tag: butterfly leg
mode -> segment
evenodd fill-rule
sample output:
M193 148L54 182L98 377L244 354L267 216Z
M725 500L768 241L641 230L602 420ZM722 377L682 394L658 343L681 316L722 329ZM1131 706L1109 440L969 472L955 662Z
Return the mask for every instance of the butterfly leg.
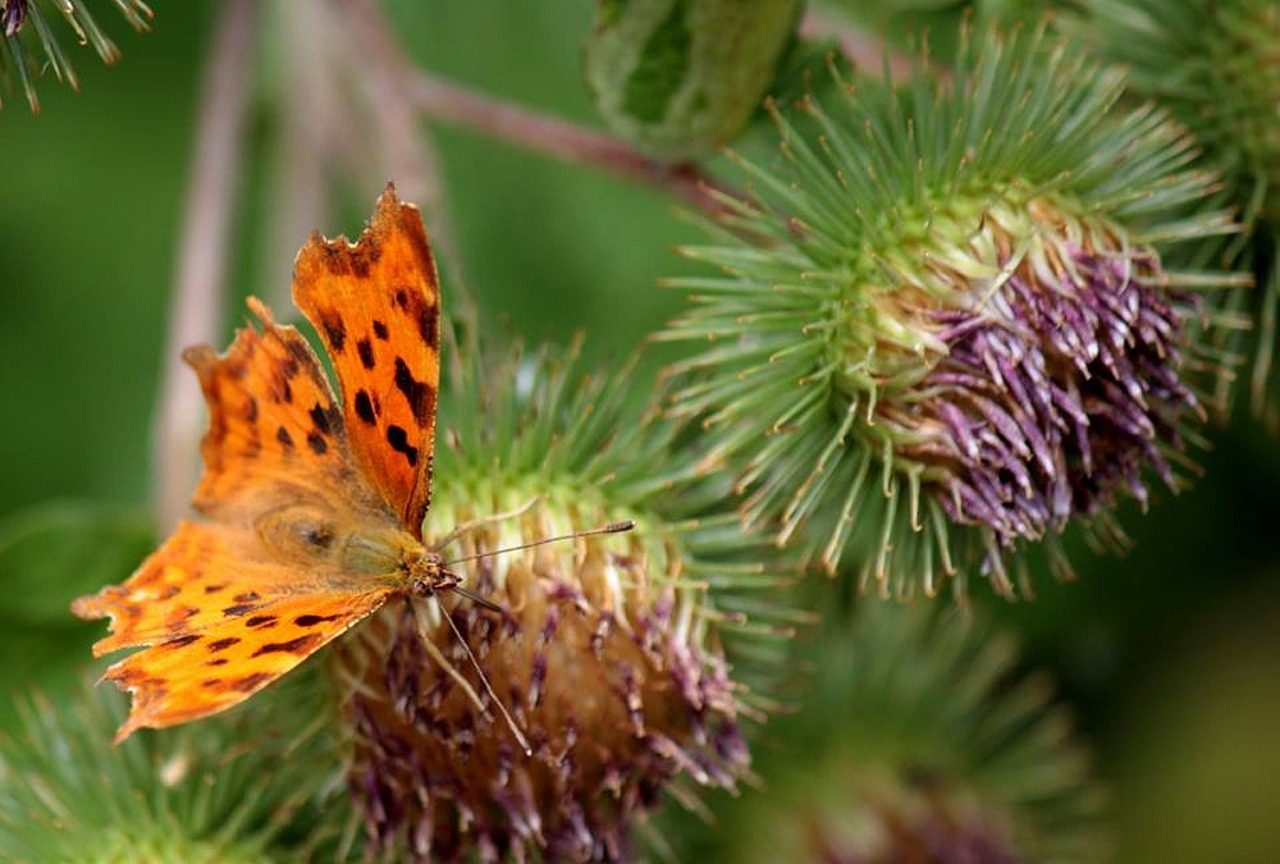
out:
M433 592L430 596L435 600L440 614L453 632L478 674L487 694L497 706L517 742L526 756L533 754L527 739L510 714L502 700L498 697L468 643L461 633L437 594ZM442 652L431 636L431 622L425 616L424 604L414 603L410 600L419 627L421 640L429 655L463 690L480 712L487 714L488 710L476 691Z

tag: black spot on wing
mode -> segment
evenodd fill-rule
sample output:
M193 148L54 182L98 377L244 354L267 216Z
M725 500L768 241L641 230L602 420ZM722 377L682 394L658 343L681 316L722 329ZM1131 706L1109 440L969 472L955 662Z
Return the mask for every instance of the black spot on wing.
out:
M209 643L207 647L212 652L220 652L238 643L242 640L237 637L227 637Z
M261 599L260 595L257 592L249 591L235 595L233 599L238 603L249 603Z
M357 351L363 367L367 370L372 370L376 364L371 341L367 337L357 341Z
M327 451L328 446L322 435L315 431L310 431L307 436L307 443L311 450L317 455L322 455Z
M355 411L360 420L368 425L375 425L377 412L368 391L362 390L358 391L353 403Z
M292 450L295 445L292 437L287 429L282 425L277 429L276 440L282 444L285 450Z
M163 644L167 647L179 647L187 645L197 641L202 637L196 634L189 634L166 640Z
M323 634L306 634L284 642L264 644L255 651L252 657L257 657L265 654L281 652L294 653L301 653L307 650L323 639Z
M406 431L398 425L390 425L386 433L386 439L394 451L403 454L411 467L416 466L419 453L418 448L409 444Z
M438 308L434 305L425 302L421 305L417 319L419 333L424 343L433 349L438 350L439 344Z
M248 357L229 357L222 361L222 368L225 375L232 380L241 381L245 379L249 372L249 360L252 355L252 349L250 349L250 353Z
M240 604L222 609L222 613L224 617L239 617L244 615L249 612L253 611L259 607L253 604Z
M293 394L290 382L297 375L300 368L298 361L293 358L288 358L271 377L271 399L277 404L292 404Z
M206 595L217 593L223 590L227 587L227 583L216 583L203 586L203 590Z
M429 421L435 392L428 385L417 380L409 369L403 358L397 357L395 361L395 374L394 379L396 386L408 401L417 423L421 426L425 426Z
M258 403L256 397L249 393L245 406L244 413L246 421L251 424L256 423L258 416Z
M389 338L389 332L387 326L382 320L374 319L372 323L374 335L381 341L387 341Z
M321 323L332 350L336 355L344 352L346 336L345 325L340 316L333 314L320 313Z
M311 614L306 614L295 617L294 622L297 626L310 627L320 623L329 622L341 619L345 617L341 614L322 616Z
M271 680L275 676L271 673L256 673L231 682L230 687L235 690L241 692L251 692Z
M278 622L277 616L271 615L261 615L249 618L246 622L246 626L253 628L271 628L276 626Z
M336 413L331 406L327 408L318 401L309 412L309 416L316 430L324 435L330 435L336 427L338 420Z
M313 356L309 347L304 341L291 339L285 343L288 355L282 364L282 371L285 378L291 380L299 374L304 365L310 365L313 361Z
M409 294L406 288L398 288L393 297L393 302L396 307L402 310L407 310L409 299Z

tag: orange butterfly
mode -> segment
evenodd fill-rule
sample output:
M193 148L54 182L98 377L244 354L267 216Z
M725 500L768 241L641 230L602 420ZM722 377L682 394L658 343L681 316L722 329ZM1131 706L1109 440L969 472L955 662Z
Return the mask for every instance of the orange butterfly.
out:
M197 371L211 419L201 447L206 470L192 502L205 521L187 521L123 584L75 601L71 611L83 618L110 617L110 635L93 645L95 656L121 648L147 646L109 667L105 676L133 695L131 712L115 737L118 743L140 727L158 728L201 718L237 705L398 595L425 595L457 586L457 578L423 542L422 525L429 504L439 370L439 290L435 268L417 207L401 203L389 185L357 244L313 235L297 257L293 300L319 332L335 368L342 397L341 409L312 348L295 328L276 324L268 307L252 297L248 302L263 329L243 328L223 356L207 345L189 348L183 358Z

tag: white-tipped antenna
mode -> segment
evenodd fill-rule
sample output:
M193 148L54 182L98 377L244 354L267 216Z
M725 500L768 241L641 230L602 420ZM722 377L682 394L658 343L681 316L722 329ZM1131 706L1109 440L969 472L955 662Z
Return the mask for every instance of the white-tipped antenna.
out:
M465 651L471 664L477 672L485 690L497 706L518 744L527 757L534 753L527 739L494 689L474 653L435 591L429 593L436 602L442 616ZM542 539L532 542L467 556L442 563L440 567L445 568L452 564L470 561L560 541L632 530L636 526L632 520L625 520L596 528ZM422 640L427 651L464 691L481 712L487 712L474 688L470 684L436 646L420 618L419 625L423 631ZM503 612L503 607L456 584L447 589L491 611Z
M491 550L442 562L442 566L447 567L454 564L461 563L506 553L535 547L555 542L605 534L625 532L634 529L635 523L631 519L613 523L596 528L545 538L514 546Z

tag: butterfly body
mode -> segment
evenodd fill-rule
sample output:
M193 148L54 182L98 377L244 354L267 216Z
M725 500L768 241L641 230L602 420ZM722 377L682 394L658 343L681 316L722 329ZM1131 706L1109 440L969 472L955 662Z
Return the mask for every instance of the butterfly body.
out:
M332 569L335 581L344 580L350 583L387 584L409 593L420 594L443 590L455 583L457 578L442 566L440 556L411 534L395 525L332 518L324 509L306 505L287 505L263 514L255 520L254 529L264 547L270 550L281 563L299 567Z
M262 328L244 327L224 355L205 345L188 349L183 356L197 373L211 417L201 450L206 469L192 500L200 519L185 520L125 583L76 600L71 610L84 618L110 617L110 635L93 645L96 655L123 648L144 646L110 667L105 676L133 694L133 705L117 741L141 727L162 727L200 718L233 707L273 681L396 596L424 596L456 586L457 578L423 542L422 521L429 503L439 365L439 293L434 265L417 208L399 202L389 186L358 243L312 236L295 264L294 298L323 341L335 370L342 399L335 394L313 349L296 329L277 324L268 308L253 298L248 301Z

